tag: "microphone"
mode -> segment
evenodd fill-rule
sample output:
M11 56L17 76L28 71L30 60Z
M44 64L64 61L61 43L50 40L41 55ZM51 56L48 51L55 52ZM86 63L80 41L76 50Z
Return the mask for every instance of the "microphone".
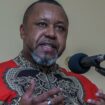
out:
M87 54L81 53L76 53L78 54L74 54L73 57L72 55L68 61L68 66L69 68L72 72L82 74L86 72L90 69L91 66L93 66L97 68L100 68L100 62L104 61L105 59L105 55L103 54L101 54L93 56L88 56Z

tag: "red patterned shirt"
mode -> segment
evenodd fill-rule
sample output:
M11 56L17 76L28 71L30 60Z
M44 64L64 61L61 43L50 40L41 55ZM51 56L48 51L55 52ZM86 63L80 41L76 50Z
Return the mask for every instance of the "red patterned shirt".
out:
M33 65L22 56L22 54L19 55L19 56L14 59L0 64L0 102L3 103L11 103L11 105L14 105L19 98L20 97L24 94L25 90L29 84L31 79L33 79L34 78L36 82L35 92L33 93L37 96L44 92L42 91L47 91L52 88L54 87L58 87L58 86L62 88L64 92L63 94L66 98L65 103L65 105L76 105L74 104L81 105L86 105L86 102L88 98L96 99L95 93L96 93L98 89L97 88L94 84L85 77L79 74L76 74L68 71L63 68L61 68L57 65L55 65L55 68L50 68L49 72L51 73L47 74L43 74L45 73L41 72L41 68L36 64L37 65Z

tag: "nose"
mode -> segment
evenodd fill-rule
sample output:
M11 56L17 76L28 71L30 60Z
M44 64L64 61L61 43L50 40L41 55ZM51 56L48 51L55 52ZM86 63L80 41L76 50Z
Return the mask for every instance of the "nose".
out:
M46 32L45 36L46 34L46 38L47 37L54 39L56 38L56 33L54 28L51 24L51 26L47 27Z

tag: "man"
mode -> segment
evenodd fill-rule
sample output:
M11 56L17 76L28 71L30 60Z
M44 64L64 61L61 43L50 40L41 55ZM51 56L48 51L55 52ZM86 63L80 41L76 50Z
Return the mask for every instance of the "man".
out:
M60 67L56 64L56 60L60 57L65 48L66 44L66 40L67 36L69 23L68 18L63 8L57 1L51 0L41 0L32 4L25 12L22 25L20 27L20 31L21 37L23 41L23 49L21 53L14 59L0 64L0 98L1 104L5 105L60 105L85 105L88 103L90 103L94 105L105 105L105 95L101 92L96 93L98 90L96 86L83 76L69 72L64 69ZM94 94L98 93L98 97Z

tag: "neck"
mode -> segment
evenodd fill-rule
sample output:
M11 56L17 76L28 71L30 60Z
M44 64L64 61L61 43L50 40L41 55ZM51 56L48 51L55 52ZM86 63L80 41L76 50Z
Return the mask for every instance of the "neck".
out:
M57 68L58 70L58 65L56 63L52 65L48 66L39 64L35 62L30 54L31 53L27 53L23 51L22 52L21 54L23 58L29 62L31 62L29 63L33 66L38 66L38 67L42 73L43 72L46 73L46 74L56 70Z

